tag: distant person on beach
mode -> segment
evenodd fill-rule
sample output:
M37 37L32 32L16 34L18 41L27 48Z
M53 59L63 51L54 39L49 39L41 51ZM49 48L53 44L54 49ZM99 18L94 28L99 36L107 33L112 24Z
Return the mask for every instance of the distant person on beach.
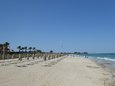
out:
M85 58L88 58L88 56L85 56Z

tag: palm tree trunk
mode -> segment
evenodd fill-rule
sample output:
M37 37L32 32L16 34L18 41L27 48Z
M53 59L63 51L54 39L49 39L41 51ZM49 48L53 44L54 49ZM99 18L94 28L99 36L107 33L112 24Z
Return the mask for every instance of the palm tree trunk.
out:
M33 54L32 58L35 59L35 55Z
M14 59L14 55L13 53L11 58Z
M29 60L29 56L27 52L27 60Z
M3 44L3 52L2 59L5 59L5 46Z
M45 62L46 60L46 56L45 54L43 58L44 60Z
M22 57L20 53L19 56L19 60L22 61Z

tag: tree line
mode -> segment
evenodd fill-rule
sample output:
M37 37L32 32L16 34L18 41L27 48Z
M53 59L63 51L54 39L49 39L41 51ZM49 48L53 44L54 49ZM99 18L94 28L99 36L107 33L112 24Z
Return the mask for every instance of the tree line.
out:
M11 44L7 42L3 43L5 44L0 44L0 59L11 59L18 58L21 62L23 58L27 58L28 61L31 57L32 59L39 58L43 58L44 60L48 60L56 58L62 56L63 54L58 53L54 53L52 49L49 53L47 52L48 53L44 52L41 52L43 51L35 48L37 47L30 47L24 46L26 47L19 46L17 47L18 51L11 50L9 46Z

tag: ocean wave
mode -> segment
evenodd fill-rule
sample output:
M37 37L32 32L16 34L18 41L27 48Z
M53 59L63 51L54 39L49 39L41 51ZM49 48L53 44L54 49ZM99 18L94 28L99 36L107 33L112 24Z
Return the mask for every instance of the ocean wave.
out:
M101 58L103 57L97 57L97 59L105 60L110 61L115 61L115 59L113 59L105 57Z

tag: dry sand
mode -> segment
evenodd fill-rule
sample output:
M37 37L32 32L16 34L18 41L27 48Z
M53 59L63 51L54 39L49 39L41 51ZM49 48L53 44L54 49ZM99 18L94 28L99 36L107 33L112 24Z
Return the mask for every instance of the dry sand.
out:
M109 83L111 79L111 75L110 73L105 71L104 69L97 65L92 61L88 59L76 57L67 57L65 58L63 57L58 59L47 61L45 62L41 60L25 61L21 63L22 62L18 62L16 65L16 61L13 65L13 61L8 62L8 65L1 65L4 63L0 63L0 82L0 86L108 86L107 84Z

